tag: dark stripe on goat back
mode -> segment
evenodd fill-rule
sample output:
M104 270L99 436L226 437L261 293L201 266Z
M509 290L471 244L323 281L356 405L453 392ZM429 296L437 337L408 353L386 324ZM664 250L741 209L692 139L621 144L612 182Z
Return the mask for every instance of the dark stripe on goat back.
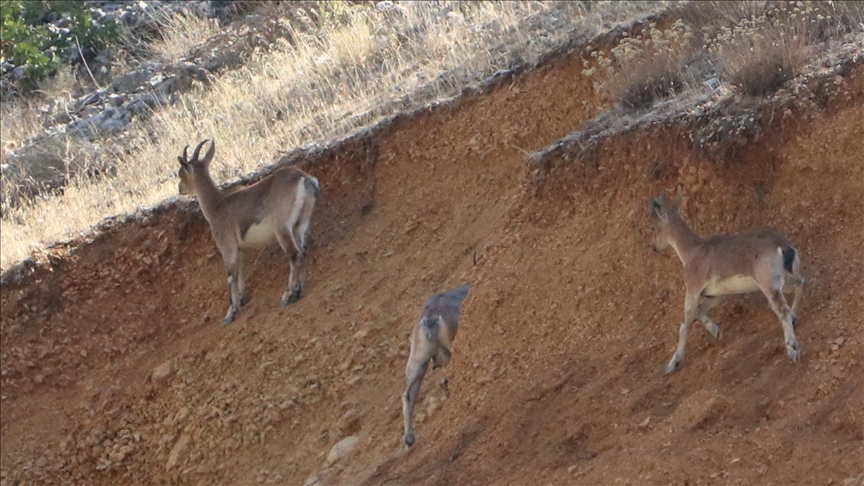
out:
M796 254L796 250L792 247L786 247L782 249L783 261L784 269L789 273L793 273L793 265L795 258Z
M420 323L422 333L424 338L428 341L435 341L437 340L439 328L438 327L438 316L430 316L422 319Z

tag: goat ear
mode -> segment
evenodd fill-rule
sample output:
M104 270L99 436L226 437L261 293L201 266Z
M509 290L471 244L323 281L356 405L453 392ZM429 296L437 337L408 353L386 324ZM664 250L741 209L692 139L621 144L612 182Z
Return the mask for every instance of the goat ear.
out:
M650 199L649 205L649 209L652 214L659 214L659 211L662 206L657 199L656 199L652 196Z
M178 160L182 168L183 167L188 167L189 163L188 162L188 151L189 145L186 145L183 151L182 156L178 156Z
M661 207L665 206L666 200L666 190L664 190L658 202L660 207Z
M675 196L674 197L672 201L672 204L676 207L680 207L681 204L683 199L683 195L682 186L678 185Z
M215 152L215 141L211 141L211 144L203 159L201 159L201 163L205 166L209 164L213 157Z

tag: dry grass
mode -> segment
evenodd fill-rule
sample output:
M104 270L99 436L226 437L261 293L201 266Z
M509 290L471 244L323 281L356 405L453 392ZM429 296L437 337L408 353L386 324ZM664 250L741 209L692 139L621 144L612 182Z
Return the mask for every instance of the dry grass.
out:
M0 138L3 144L4 156L6 150L11 150L21 145L23 141L41 131L43 117L38 110L39 102L29 99L14 99L16 100L4 101L0 106L0 118L3 122L0 126Z
M186 55L195 47L221 32L218 20L206 18L188 10L182 13L172 15L166 10L161 10L157 13L159 19L161 38L152 43L150 47L155 56L169 63L175 62Z
M306 19L312 28L302 28L292 19L293 45L284 43L268 53L251 59L244 67L221 76L208 88L185 93L180 103L161 109L139 127L140 136L128 147L117 147L116 174L97 183L79 179L69 184L62 196L44 197L3 213L0 241L0 265L4 270L47 242L76 236L106 217L153 205L176 194L176 157L184 146L205 138L215 139L218 147L212 170L218 182L239 176L270 162L278 152L343 136L397 110L419 106L439 98L450 96L466 85L481 80L518 59L530 61L566 42L575 27L587 35L596 34L604 21L621 22L661 8L663 4L632 3L625 7L622 2L598 3L588 8L580 2L400 2L386 9L360 4L325 2L329 16ZM191 33L187 46L197 44Z
M4 122L0 126L0 138L3 142L3 147L10 150L14 147L19 147L28 139L40 133L46 118L65 109L69 94L75 87L76 81L72 67L66 66L58 71L57 75L42 81L31 97L11 96L0 104L0 116ZM40 111L44 106L47 111Z
M755 16L741 19L732 26L722 28L711 48L717 53L722 77L742 92L752 96L763 96L773 93L785 83L798 75L807 64L807 47L815 41L819 21L825 17L818 11L802 3L800 8L796 3L781 3L767 7Z
M598 78L594 87L610 101L628 109L640 109L649 107L659 100L685 92L692 94L705 89L703 83L713 77L742 93L753 96L769 96L803 71L809 62L813 45L820 42L840 40L850 32L864 30L864 6L857 2L832 2L788 1L772 2L748 1L703 1L684 4L677 10L681 20L662 30L651 24L648 30L625 37L607 52L597 51L591 54L597 61L586 61L583 73Z
M629 109L640 109L648 107L658 100L669 97L681 92L694 82L683 68L696 49L695 37L688 27L680 20L668 28L661 30L654 24L650 24L648 29L633 36L627 35L614 47L608 52L595 51L591 54L596 60L596 67L590 67L590 63L586 60L583 74L597 77L596 88L609 102L618 103Z
M763 96L775 92L787 82L799 74L808 61L804 49L809 43L802 37L781 35L783 31L773 31L751 36L743 36L719 49L719 57L725 80L737 88L742 92L752 96Z

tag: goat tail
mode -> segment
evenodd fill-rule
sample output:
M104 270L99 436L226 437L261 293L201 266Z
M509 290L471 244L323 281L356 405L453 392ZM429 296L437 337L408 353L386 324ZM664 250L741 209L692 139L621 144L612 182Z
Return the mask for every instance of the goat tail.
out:
M797 250L791 246L778 248L783 258L783 266L787 273L795 273L794 271L795 261L797 257Z
M440 317L426 317L421 320L420 325L423 338L427 341L432 342L437 341L438 337L439 327L439 321Z
M304 183L306 187L311 193L316 200L320 195L320 185L318 179L312 176L304 176Z
M288 226L295 247L300 254L305 251L307 235L311 224L312 214L314 210L315 204L320 193L319 187L317 179L311 176L304 176L297 188L296 198L288 224Z

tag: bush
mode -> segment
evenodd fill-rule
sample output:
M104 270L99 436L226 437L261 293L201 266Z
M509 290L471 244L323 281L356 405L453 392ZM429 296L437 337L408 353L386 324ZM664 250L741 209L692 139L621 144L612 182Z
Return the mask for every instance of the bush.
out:
M754 96L764 96L773 93L789 80L800 74L807 62L806 49L813 41L821 14L809 7L799 7L794 4L780 4L767 9L757 16L740 20L733 27L723 29L711 49L717 53L723 78L742 92Z
M15 67L24 67L24 72L19 81L25 89L33 89L36 83L46 77L54 74L61 63L66 62L75 63L85 56L90 56L120 38L120 27L116 22L110 21L100 24L93 20L83 1L39 1L3 0L0 4L0 55L4 64L8 63ZM45 21L49 16L56 18L68 17L68 27L59 28ZM82 52L78 52L76 39Z
M627 35L608 54L600 51L594 51L591 55L596 59L597 67L588 68L589 64L586 60L584 74L592 77L595 73L600 75L595 87L611 102L619 102L623 107L636 110L648 107L658 100L670 97L683 91L690 83L684 66L693 54L696 40L690 29L679 20L667 29L659 30L655 24L650 24L649 28L634 37Z

